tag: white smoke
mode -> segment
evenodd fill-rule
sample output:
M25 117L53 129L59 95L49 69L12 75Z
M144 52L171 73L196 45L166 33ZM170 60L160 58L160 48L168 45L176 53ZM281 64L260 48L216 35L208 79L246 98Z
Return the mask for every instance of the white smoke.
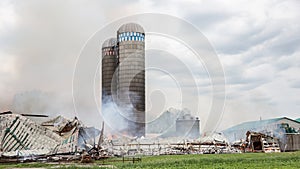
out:
M115 102L113 102L109 96L105 96L105 101L102 102L102 116L105 123L115 132L119 132L125 129L126 129L126 122Z
M134 103L124 104L117 104L117 101L114 101L111 96L103 96L102 99L102 116L105 123L112 130L110 134L121 135L128 137L130 137L128 131L134 130L135 126L134 125L135 122L137 122L137 119L134 114L136 111L134 107ZM136 99L138 97L132 92L127 96L133 96L133 94ZM138 133L135 134L139 135ZM132 99L131 102L133 101Z
M65 113L61 111L65 110L63 103L55 94L48 93L37 90L31 90L33 91L28 91L16 94L13 99L12 106L11 105L13 113L22 114L46 115L50 118L56 117L60 114ZM47 119L43 118L32 118L33 120L38 121L43 121Z

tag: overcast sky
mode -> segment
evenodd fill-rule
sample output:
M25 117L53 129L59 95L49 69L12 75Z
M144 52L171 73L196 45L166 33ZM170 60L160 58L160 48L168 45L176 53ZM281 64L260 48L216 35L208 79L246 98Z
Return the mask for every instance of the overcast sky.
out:
M300 0L282 0L232 1L195 0L173 1L169 0L161 1L132 0L126 1L93 1L27 0L1 0L0 6L0 111L13 109L18 110L18 105L31 99L41 105L35 111L41 111L45 110L68 116L74 115L72 100L72 79L77 57L85 43L91 36L105 25L122 17L146 12L168 14L188 21L199 29L212 45L219 58L224 70L226 82L226 103L222 120L219 127L220 130L238 123L251 120L265 119L286 116L292 118L300 118L300 21ZM199 95L193 95L193 91L189 92L190 100L186 107L205 121L209 110L210 98L210 85L207 74L200 75L204 70L199 62L199 74L196 73L196 83L199 88ZM147 63L152 64L164 63L168 67L172 74L176 74L176 61L172 64L168 63L173 55L148 50ZM155 79L150 75L155 75L155 70L146 78L149 84L148 89L158 86L163 87L159 84L165 75L158 73ZM178 107L178 99L168 101L152 100L152 106L157 105L166 109L171 106ZM190 57L186 56L182 60L196 69L197 63L191 63ZM156 59L157 63L151 60L150 56L165 56ZM189 75L179 75L188 81ZM169 92L174 94L170 86L166 86ZM153 93L153 96L161 97L160 93ZM200 109L195 109L194 104L204 108ZM195 96L199 99L197 103L193 103ZM166 106L159 105L162 101ZM149 83L149 77L154 80ZM82 103L83 108L86 103ZM151 38L155 41L155 37Z

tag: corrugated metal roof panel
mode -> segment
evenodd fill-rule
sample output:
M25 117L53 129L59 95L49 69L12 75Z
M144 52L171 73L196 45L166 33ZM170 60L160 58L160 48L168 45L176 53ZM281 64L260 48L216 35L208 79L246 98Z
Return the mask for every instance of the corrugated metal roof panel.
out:
M244 129L248 129L252 127L258 128L259 126L263 126L276 122L285 118L286 117L280 117L282 118L277 118L264 120L254 121L245 122L234 126L227 129L226 130L226 131L235 130Z

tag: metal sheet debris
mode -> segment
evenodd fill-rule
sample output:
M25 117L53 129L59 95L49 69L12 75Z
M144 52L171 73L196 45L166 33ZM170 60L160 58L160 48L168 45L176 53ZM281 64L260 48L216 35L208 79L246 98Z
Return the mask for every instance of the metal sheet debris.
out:
M59 116L51 120L39 124L28 118L24 116L19 114L7 113L1 113L0 118L0 151L2 157L13 157L20 158L18 157L37 156L45 155L64 154L73 154L82 152L84 150L89 150L96 146L95 141L96 136L99 135L100 131L93 127L87 127L83 126L79 120L75 117L73 120L69 120L61 116Z

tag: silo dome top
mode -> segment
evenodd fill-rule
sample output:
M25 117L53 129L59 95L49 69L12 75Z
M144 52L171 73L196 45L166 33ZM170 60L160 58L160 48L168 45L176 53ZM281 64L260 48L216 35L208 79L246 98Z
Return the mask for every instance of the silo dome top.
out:
M102 46L102 48L116 46L117 44L117 39L115 38L110 38L106 40L105 40Z
M129 32L137 32L144 33L144 31L143 27L138 24L134 23L126 23L128 24L124 24L119 28L118 33Z

